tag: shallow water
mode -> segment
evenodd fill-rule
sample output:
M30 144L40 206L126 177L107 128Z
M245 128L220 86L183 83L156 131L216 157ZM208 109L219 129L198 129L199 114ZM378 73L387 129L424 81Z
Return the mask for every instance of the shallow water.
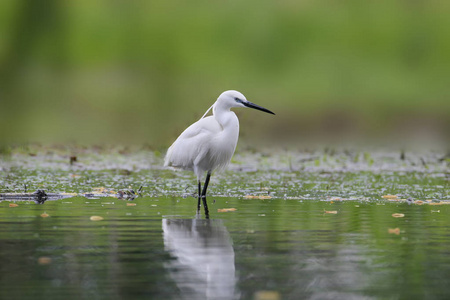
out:
M9 208L9 201L0 202L0 259L1 263L0 290L4 299L41 298L89 298L112 299L129 298L176 299L249 299L265 291L272 291L272 297L284 299L328 299L415 298L442 299L450 297L450 205L409 205L405 203L348 201L249 200L234 198L218 198L210 205L211 219L195 218L195 198L138 198L132 202L110 198L91 200L78 197L37 205L33 202L17 202L18 206ZM90 216L101 216L104 220L92 221ZM217 212L223 208L235 208L235 211ZM393 213L402 213L404 217L394 218Z
M74 164L68 164L69 153L33 151L32 155L17 151L0 160L0 299L11 299L246 299L450 299L450 204L448 163L439 153L407 154L406 159L400 159L398 153L328 153L324 152L304 153L291 152L261 154L249 152L238 153L227 172L213 176L208 197L210 219L196 214L195 179L191 173L166 171L161 168L161 157L156 153L132 152L128 154L84 152L78 148L78 161ZM32 201L5 200L12 194L31 192L42 188L50 195L61 195L40 205ZM143 185L142 194L131 202L120 198L120 191L135 191Z

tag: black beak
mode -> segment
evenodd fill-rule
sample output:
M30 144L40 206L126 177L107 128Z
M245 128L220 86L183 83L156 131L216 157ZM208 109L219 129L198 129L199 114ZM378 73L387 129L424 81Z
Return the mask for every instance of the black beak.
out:
M276 114L271 111L265 108L248 101L244 102L241 103L247 107L255 109L268 113L275 115Z

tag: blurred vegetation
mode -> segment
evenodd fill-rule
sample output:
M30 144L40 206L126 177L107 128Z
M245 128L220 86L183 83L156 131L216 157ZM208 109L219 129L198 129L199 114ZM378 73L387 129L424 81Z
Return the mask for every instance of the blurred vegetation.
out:
M159 146L169 145L184 128L202 115L222 91L232 88L243 92L249 100L275 111L278 115L274 117L254 112L240 111L242 133L248 142L260 139L296 141L317 136L339 140L345 136L373 138L386 137L423 137L447 141L450 124L450 21L449 14L450 2L433 0L401 1L390 0L370 1L188 1L63 1L53 0L37 1L0 1L0 143L35 141L42 142L84 142L146 143Z

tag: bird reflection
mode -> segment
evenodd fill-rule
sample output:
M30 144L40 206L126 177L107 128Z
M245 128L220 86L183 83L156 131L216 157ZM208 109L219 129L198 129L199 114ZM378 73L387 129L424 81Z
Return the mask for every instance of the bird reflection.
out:
M163 219L162 224L164 239L165 250L169 252L175 258L165 264L165 265L180 291L182 299L235 299L240 297L236 291L236 280L234 258L234 252L229 234L221 220L201 219Z

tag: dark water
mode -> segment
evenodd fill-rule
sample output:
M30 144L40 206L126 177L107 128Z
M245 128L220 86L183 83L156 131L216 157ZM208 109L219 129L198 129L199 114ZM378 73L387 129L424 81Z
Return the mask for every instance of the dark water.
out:
M337 201L225 198L210 198L210 220L195 217L196 200L191 197L138 198L132 202L112 198L90 199L75 197L41 204L17 201L18 206L10 207L11 201L0 202L0 299L7 299L239 299L450 299L450 205L422 205L384 201ZM235 212L217 212L224 208L236 208ZM101 216L104 220L92 221L91 216ZM404 217L393 218L394 213L404 214Z

